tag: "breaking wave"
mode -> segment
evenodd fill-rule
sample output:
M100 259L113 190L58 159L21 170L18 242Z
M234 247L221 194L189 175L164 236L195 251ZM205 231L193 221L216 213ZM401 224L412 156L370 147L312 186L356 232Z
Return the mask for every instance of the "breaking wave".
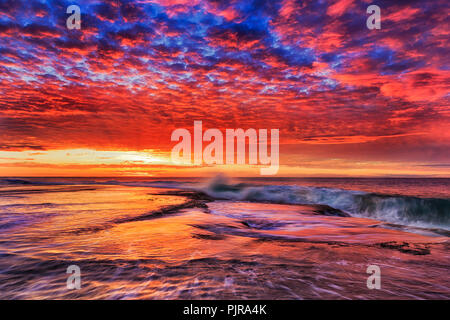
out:
M438 228L450 230L450 198L430 198L401 195L383 194L324 187L318 187L297 185L255 184L241 183L233 184L224 175L219 175L206 185L201 187L198 182L165 180L141 181L126 181L103 179L79 179L75 180L63 179L51 180L10 178L0 179L0 185L76 185L80 184L87 185L119 185L141 187L186 189L200 191L215 199L287 204L316 204L327 205L331 207L348 213L353 216L366 217L397 224L428 228Z
M206 194L217 199L243 201L278 203L287 204L318 204L327 205L346 212L354 216L366 217L398 224L422 227L435 227L450 230L450 199L428 198L422 198L410 196L380 194L331 188L290 185L268 185L256 186L245 184L231 184L224 176L219 176L200 190Z

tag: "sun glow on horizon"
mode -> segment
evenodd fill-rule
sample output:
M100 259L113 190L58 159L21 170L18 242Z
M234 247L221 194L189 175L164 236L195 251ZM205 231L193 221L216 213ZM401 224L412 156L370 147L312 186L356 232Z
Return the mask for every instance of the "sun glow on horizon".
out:
M8 163L12 160L21 161L24 163L37 162L44 162L50 164L93 164L97 165L108 164L118 164L126 162L132 163L151 164L169 164L170 159L158 154L154 150L132 151L116 151L87 149L80 148L78 149L70 149L39 151L0 151L0 164Z
M137 151L127 150L100 150L84 148L76 149L44 150L9 151L0 151L0 176L87 176L138 176L185 177L212 176L223 172L230 176L240 177L249 176L259 176L260 165L196 165L174 164L171 159L170 152L150 149ZM281 164L278 174L273 177L309 177L357 176L366 177L374 177L385 176L387 171L392 176L406 177L411 176L446 177L440 168L426 167L419 163L389 162L370 161L358 162L341 159L331 159L323 160L317 159L298 163Z

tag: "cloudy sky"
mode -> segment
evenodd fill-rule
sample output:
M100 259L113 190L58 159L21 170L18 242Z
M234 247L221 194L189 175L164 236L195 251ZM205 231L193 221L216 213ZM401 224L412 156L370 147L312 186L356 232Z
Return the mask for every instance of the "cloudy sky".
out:
M171 134L175 128L192 128L194 120L202 120L204 128L280 128L280 176L450 176L449 37L449 2L445 0L425 1L386 1L214 0L152 0L118 1L76 0L72 1L0 0L0 175L11 176L200 175L222 170L238 175L257 175L260 171L251 166L217 167L195 166L176 167L170 160ZM381 9L381 30L370 30L366 27L367 7L376 3ZM67 6L77 4L81 9L81 30L67 30Z

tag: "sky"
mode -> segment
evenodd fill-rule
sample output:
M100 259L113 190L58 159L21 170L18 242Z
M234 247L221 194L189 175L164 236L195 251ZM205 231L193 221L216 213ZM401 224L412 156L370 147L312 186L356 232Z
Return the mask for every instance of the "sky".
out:
M204 128L280 129L280 167L277 176L403 176L450 177L449 36L449 1L398 1L200 0L165 0L107 1L0 0L0 176L201 176L222 172L239 176L259 175L258 165L197 166L175 165L169 156L172 148L171 133L178 128L192 129L195 120L201 120ZM66 28L67 6L77 4L81 10L81 30ZM381 29L368 30L366 8L373 3L381 8Z

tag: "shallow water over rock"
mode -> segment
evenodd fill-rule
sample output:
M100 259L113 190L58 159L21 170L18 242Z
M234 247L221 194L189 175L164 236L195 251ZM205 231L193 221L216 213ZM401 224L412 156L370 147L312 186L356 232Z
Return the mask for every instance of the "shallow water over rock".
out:
M143 187L100 185L93 186L77 185L73 186L22 186L2 189L0 227L0 298L7 299L246 299L423 299L450 298L448 237L431 229L420 229L394 225L372 219L327 214L321 205L294 205L215 200L200 193ZM68 290L66 286L68 265L78 265L81 271L81 290ZM368 265L378 265L381 270L381 290L371 290L366 286Z

